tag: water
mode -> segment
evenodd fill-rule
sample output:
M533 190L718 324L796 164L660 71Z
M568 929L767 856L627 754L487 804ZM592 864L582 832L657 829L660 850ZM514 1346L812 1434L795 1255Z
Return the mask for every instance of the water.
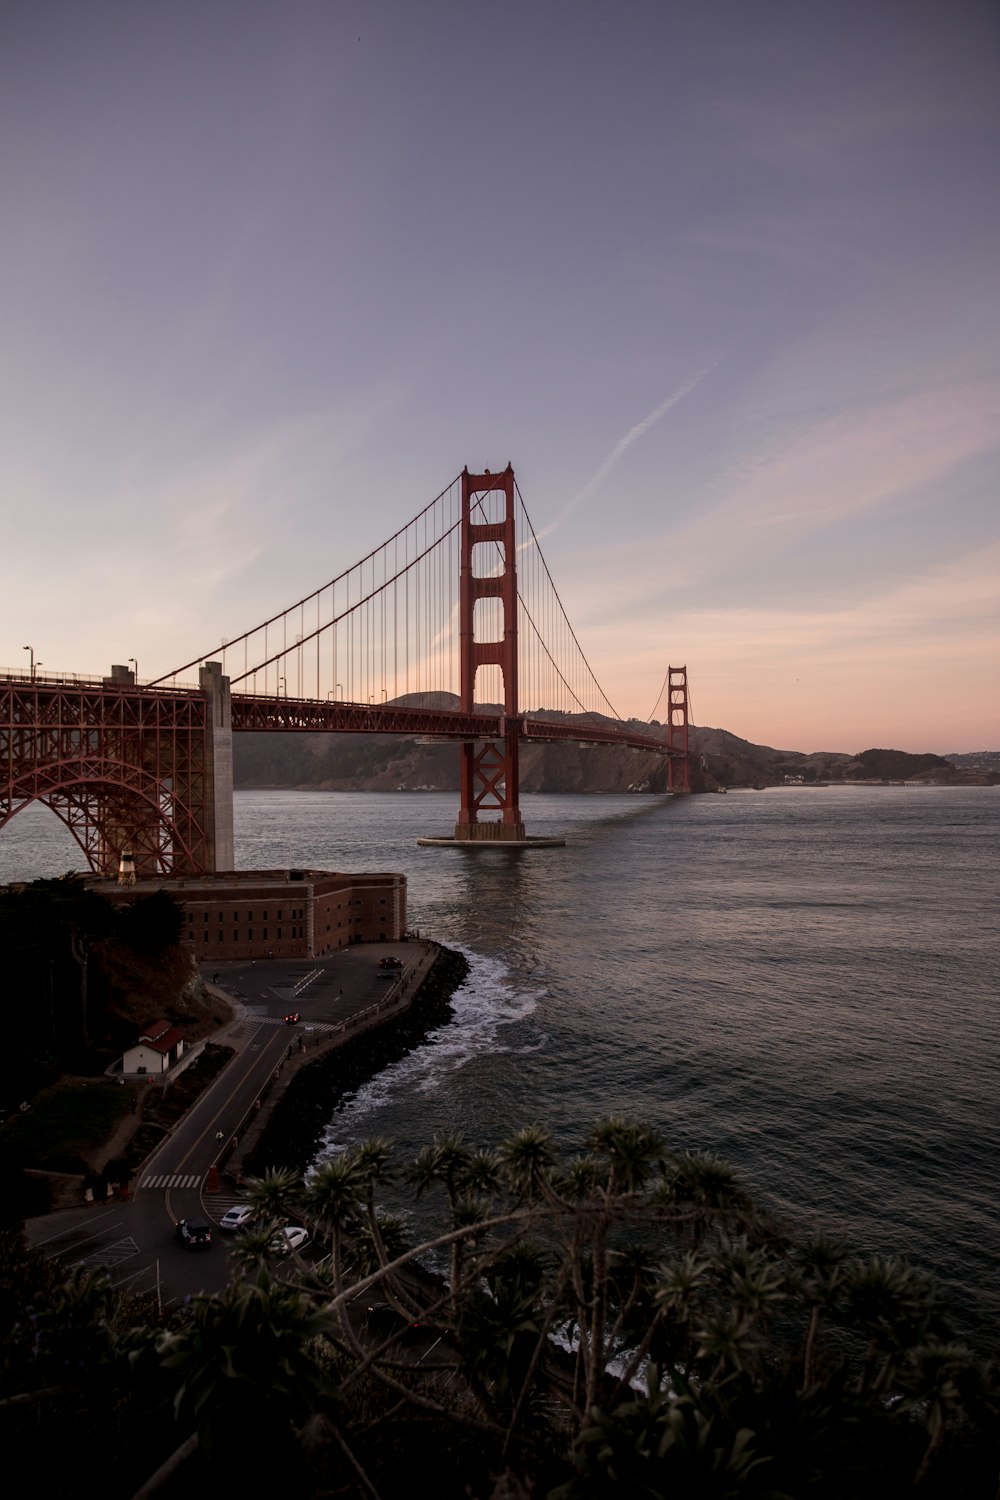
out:
M401 870L409 876L410 925L467 952L473 965L452 1025L358 1094L330 1122L328 1149L378 1131L396 1137L409 1153L446 1128L489 1143L522 1122L541 1121L567 1143L578 1141L593 1118L614 1112L650 1120L678 1147L709 1147L733 1161L753 1187L787 1215L869 1251L902 1252L938 1272L964 1325L990 1343L1000 1322L1000 1229L996 1207L1000 1106L996 913L1000 894L1000 791L990 789L798 788L685 799L533 796L523 799L528 831L566 837L565 849L473 852L417 848L418 834L448 832L456 812L450 795L245 792L236 797L238 859L242 867L286 865ZM40 809L28 809L0 837L0 880L82 867L81 856L61 825Z

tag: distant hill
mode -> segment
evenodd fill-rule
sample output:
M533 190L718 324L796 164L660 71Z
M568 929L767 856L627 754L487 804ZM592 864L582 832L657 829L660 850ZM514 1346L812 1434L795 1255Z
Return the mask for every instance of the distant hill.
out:
M455 744L393 735L242 733L234 736L234 777L237 788L291 787L349 791L458 791L458 756ZM790 777L808 784L836 781L915 779L974 784L989 781L989 773L959 768L940 756L871 749L854 756L835 752L806 753L756 745L724 730L691 726L693 791L781 785ZM629 791L662 792L667 788L667 763L661 756L569 741L549 744L521 742L521 787L526 792L608 793ZM397 700L401 704L431 708L457 708L457 698L447 693L411 694ZM571 723L574 716L552 716Z

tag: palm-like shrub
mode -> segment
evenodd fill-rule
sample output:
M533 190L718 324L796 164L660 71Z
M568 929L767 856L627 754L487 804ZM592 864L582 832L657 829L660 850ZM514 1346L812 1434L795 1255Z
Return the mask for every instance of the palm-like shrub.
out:
M487 1151L450 1134L436 1138L396 1180L393 1214L378 1203L393 1164L387 1141L363 1143L318 1166L305 1189L295 1173L267 1173L249 1192L262 1220L235 1243L236 1279L220 1298L197 1298L158 1341L138 1330L133 1353L137 1397L168 1398L178 1417L179 1462L194 1448L216 1452L262 1428L311 1454L313 1491L396 1495L414 1443L433 1458L436 1491L459 1496L469 1473L496 1475L571 1500L694 1495L874 1500L910 1490L937 1500L939 1475L968 1500L992 1500L996 1477L986 1482L1000 1401L990 1369L951 1336L927 1277L891 1256L854 1261L824 1239L798 1241L755 1203L730 1167L709 1155L667 1153L655 1130L612 1118L594 1125L575 1156L562 1157L548 1133L533 1125ZM108 1320L105 1288L81 1283L43 1310L43 1345L62 1360L70 1349L119 1379L122 1347L99 1332ZM330 1245L330 1264L311 1270L287 1258L276 1281L267 1266L271 1240L282 1219L302 1205ZM438 1232L411 1246L399 1182L439 1209Z

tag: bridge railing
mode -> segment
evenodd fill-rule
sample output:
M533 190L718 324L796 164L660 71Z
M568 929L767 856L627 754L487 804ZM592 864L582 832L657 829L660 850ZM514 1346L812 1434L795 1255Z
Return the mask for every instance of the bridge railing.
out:
M33 672L18 668L0 668L0 681L14 682L19 685L92 689L116 688L126 692L139 690L166 696L175 696L179 693L197 693L202 691L198 683L179 683L168 687L154 686L114 679L110 675L99 677L65 671L53 671L37 669Z

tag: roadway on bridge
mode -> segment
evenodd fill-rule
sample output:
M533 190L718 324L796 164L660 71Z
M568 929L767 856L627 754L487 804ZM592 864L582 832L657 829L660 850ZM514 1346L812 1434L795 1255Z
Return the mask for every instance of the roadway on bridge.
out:
M66 1267L105 1268L114 1286L141 1294L155 1291L165 1305L201 1290L219 1292L229 1279L231 1241L216 1232L209 1251L194 1253L178 1244L173 1227L178 1219L204 1217L215 1224L238 1197L237 1191L207 1192L207 1179L220 1154L255 1113L255 1104L300 1048L385 998L387 984L380 976L380 959L397 955L409 971L425 955L424 943L371 943L315 960L207 963L202 972L234 1001L237 1016L211 1040L236 1048L236 1055L136 1174L131 1199L60 1211L26 1222L27 1241ZM301 1021L289 1026L283 1018L296 1011Z

